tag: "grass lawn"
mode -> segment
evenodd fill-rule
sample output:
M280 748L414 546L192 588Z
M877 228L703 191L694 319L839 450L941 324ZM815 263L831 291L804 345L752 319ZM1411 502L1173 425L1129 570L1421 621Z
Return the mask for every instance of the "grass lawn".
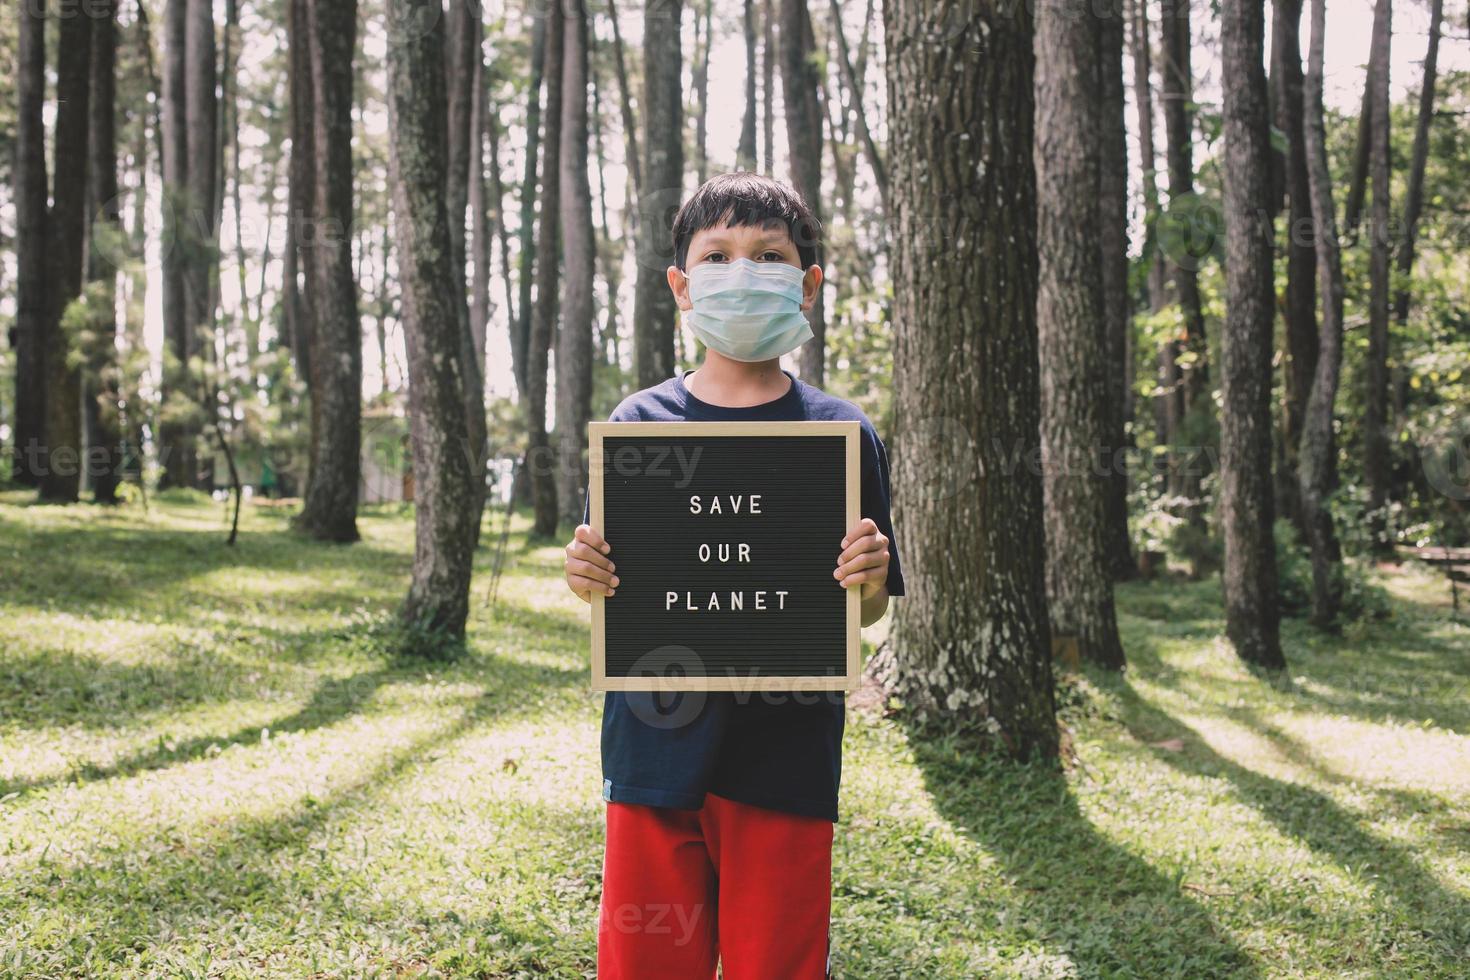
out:
M4 493L0 510L0 977L591 976L602 842L598 736L601 698L587 690L585 607L561 585L561 548L529 546L518 523L495 609L486 602L496 531L480 551L468 656L447 664L395 659L382 624L405 592L412 548L412 516L401 510L368 510L357 546L319 546L293 537L280 510L247 507L238 548L224 548L222 507L184 501L112 510L26 506L28 495ZM958 738L920 739L893 721L849 711L834 887L835 968L841 977L1470 977L1470 626L1452 621L1444 579L1409 568L1375 573L1393 596L1393 615L1330 639L1288 622L1289 679L1272 682L1245 672L1223 644L1218 582L1127 585L1119 594L1130 668L1122 678L1088 672L1062 689L1077 760L1064 774L989 761Z

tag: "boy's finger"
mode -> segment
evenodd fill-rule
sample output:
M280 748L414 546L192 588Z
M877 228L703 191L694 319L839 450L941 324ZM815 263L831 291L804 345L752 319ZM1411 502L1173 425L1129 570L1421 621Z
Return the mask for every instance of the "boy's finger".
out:
M834 569L834 577L840 580L851 574L867 569L885 566L888 562L888 553L884 551L876 551L863 553Z
M852 541L838 557L838 564L845 562L862 553L885 550L888 544L888 540L883 534L876 532Z
M614 589L606 583L574 575L568 575L567 580L573 591L582 596L585 600L590 601L590 593L594 592L604 596L610 596L614 595Z
M574 533L574 539L586 543L592 548L606 555L610 550L610 546L595 529L589 525L583 524L577 527Z
M609 584L615 587L619 582L619 578L609 570L591 562L576 558L568 558L565 565L568 575Z
M844 588L872 583L880 584L886 581L887 574L886 569L871 569L855 573L844 578L840 581L840 585Z
M565 550L569 560L576 559L587 561L610 571L615 568L614 563L601 552L588 542L577 540L568 545Z
M842 541L841 547L845 549L853 542L862 537L878 533L878 530L874 521L868 518L864 518L852 527Z

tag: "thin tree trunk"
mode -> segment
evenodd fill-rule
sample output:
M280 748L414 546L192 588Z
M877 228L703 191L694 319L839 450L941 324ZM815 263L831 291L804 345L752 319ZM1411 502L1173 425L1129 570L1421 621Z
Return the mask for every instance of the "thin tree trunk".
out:
M1024 758L1055 756L1058 750L1046 602L1041 479L1026 466L1007 471L1002 455L1038 449L1040 418L1036 315L1037 273L1032 114L1032 23L1027 5L978 2L966 20L950 22L927 0L888 0L883 7L889 99L895 345L896 521L908 537L907 596L897 604L892 632L897 689L910 711L982 721L1008 753ZM935 132L968 133L969 140L935 140Z
M22 485L39 486L45 465L46 375L46 322L51 299L48 281L49 258L47 254L48 186L44 108L46 85L45 7L29 2L20 9L18 26L16 152L12 177L16 216L15 248L17 269L15 322L11 336L11 347L15 354L15 426L11 477Z
M1364 93L1358 119L1357 134L1342 229L1343 234L1347 239L1355 241L1361 220L1362 207L1366 197L1371 151L1373 108L1373 93L1378 88L1379 51L1376 39L1376 23L1370 38L1370 52L1367 66Z
M1322 314L1319 330L1319 354L1305 413L1299 449L1300 498L1313 570L1312 622L1320 628L1333 628L1341 608L1342 590L1341 551L1327 499L1334 490L1336 449L1333 418L1342 357L1343 281L1323 114L1323 72L1325 25L1325 0L1312 0L1310 48L1304 90L1303 135L1315 231L1314 248L1322 298Z
M1431 10L1428 45L1423 65L1423 74L1417 120L1403 213L1404 240L1397 254L1397 264L1400 286L1395 295L1394 310L1395 322L1402 328L1407 322L1411 299L1410 280L1414 259L1416 227L1422 211L1424 178L1429 152L1429 140L1434 111L1438 51L1443 13L1443 0L1431 0Z
M1081 658L1115 670L1125 665L1118 633L1108 559L1110 479L1098 473L1099 450L1106 459L1111 419L1110 313L1105 304L1099 245L1103 240L1101 205L1104 127L1099 38L1102 19L1080 0L1042 0L1036 11L1035 75L1038 289L1037 319L1041 370L1041 408L1048 598L1054 646L1074 644Z
M83 277L86 203L91 16L60 17L57 69L52 204L46 223L49 300L41 332L45 368L44 443L48 451L45 470L40 476L39 493L41 501L68 503L78 500L82 460L81 371L71 360L71 344L61 321L68 306L80 295Z
M320 434L312 467L312 478L296 527L313 538L348 543L360 538L355 522L360 480L362 345L356 280L352 266L353 181L355 170L352 154L353 59L356 35L357 0L313 0L308 9L314 112L314 142L316 147L314 224L321 232L312 240L314 278L311 282L317 318L312 335L313 402L320 414Z
M758 103L757 98L757 35L753 0L743 0L743 27L746 52L745 105L740 138L737 150L737 170L754 170L756 165Z
M555 339L559 288L558 262L559 244L562 102L563 98L564 16L561 2L547 7L544 63L546 89L543 188L536 257L537 293L528 350L528 393L526 411L528 439L527 460L530 468L535 516L532 534L546 538L557 532L559 504L556 485L556 462L547 431L546 413L549 353Z
M1175 450L1171 466L1171 493L1187 502L1182 510L1189 521L1202 533L1205 527L1202 484L1206 458L1199 445L1183 445L1180 440L1198 444L1208 427L1206 420L1213 410L1209 398L1208 353L1195 256L1178 254L1168 256L1175 295L1184 321L1184 336L1165 357L1182 395L1178 421L1170 428ZM1162 10L1163 53L1163 93L1170 206L1171 210L1194 195L1192 151L1192 90L1190 6L1186 1Z
M505 188L500 166L500 129L498 108L489 90L490 66L486 67L487 86L483 96L487 102L484 123L486 130L492 216L490 236L500 242L501 271L505 296L506 323L513 329L518 317L514 299L508 224L505 219Z
M490 280L493 259L492 238L492 222L487 210L484 148L488 116L486 102L486 75L483 45L483 26L477 18L472 24L473 46L471 66L471 131L469 140L468 187L472 247L471 276L470 325L476 362L483 367L485 363L488 322L491 315Z
M708 177L707 135L709 91L709 69L712 45L712 20L713 0L705 0L702 22L702 29L703 43L694 69L693 82L694 93L697 105L695 146L697 183L703 184Z
M777 58L775 35L775 15L772 0L762 0L762 127L764 152L762 172L768 175L775 175L775 120L774 107L775 69Z
M162 91L163 103L163 149L162 160L164 239L170 246L162 251L162 308L166 346L162 376L159 449L162 487L188 487L194 484L196 467L193 428L177 417L177 402L192 397L189 363L196 350L185 286L192 238L187 178L190 158L186 92L186 42L189 0L165 0Z
M561 449L561 467L557 479L562 522L573 528L581 522L587 479L585 459L586 425L591 416L594 311L593 293L596 252L593 235L591 194L588 173L588 19L584 0L566 0L562 84L560 219L566 266L562 284L562 320L557 341L557 424Z
M639 149L636 123L631 104L631 92L625 60L625 53L615 0L607 0L608 12L613 32L613 46L620 103L620 109L625 139L625 162L630 174L635 198L642 195L642 159ZM629 213L636 214L638 209L632 208Z
M415 550L411 583L401 615L412 626L460 637L465 631L475 538L482 492L464 449L468 434L461 383L464 349L454 297L464 278L453 267L444 194L447 168L443 27L436 0L404 0L387 5L389 139L399 274L409 369L409 402L415 494Z
M676 307L666 282L665 269L674 259L669 218L683 200L683 129L681 27L684 0L649 0L644 11L644 84L643 114L645 158L643 167L644 191L639 198L639 208L634 316L635 371L639 388L651 387L672 376L675 368L674 345Z
M1130 352L1131 308L1128 281L1128 164L1123 67L1125 37L1123 0L1114 0L1117 6L1101 10L1094 20L1098 49L1098 133L1100 142L1098 207L1102 309L1104 325L1103 368L1107 410L1103 440L1099 444L1106 477L1106 504L1102 540L1106 572L1115 580L1129 579L1136 569L1128 526L1128 486L1126 426L1131 392Z
M802 196L818 222L822 221L821 192L822 158L822 119L817 93L819 80L812 62L807 23L806 0L780 0L780 52L783 98L785 110L789 163L794 189ZM806 315L814 336L800 348L799 361L801 378L819 388L824 382L825 346L825 304L820 290ZM818 245L816 261L819 266L824 260L823 251Z
M187 193L186 220L191 227L182 240L187 254L184 293L187 314L185 326L191 336L191 350L208 342L211 354L214 350L215 320L215 286L218 267L216 210L218 137L217 54L212 0L188 0L184 53L186 137L188 159L185 164ZM202 481L198 463L192 481L203 489L212 489L212 480ZM196 378L192 391L197 401L201 390ZM200 406L207 417L213 412L213 406ZM191 439L197 436L197 427L191 426Z
M530 62L531 72L527 95L525 167L520 198L521 208L519 234L520 242L518 318L511 321L510 345L518 392L522 399L528 398L529 388L527 372L529 338L533 316L532 291L536 273L537 240L535 236L538 168L541 143L541 99L544 86L547 16L543 13L534 17L531 41ZM530 466L524 466L520 470L529 480Z
M1151 312L1159 312L1167 302L1167 285L1162 256L1158 249L1156 225L1160 208L1157 175L1157 160L1154 133L1154 112L1151 77L1151 40L1146 0L1132 0L1130 51L1133 64L1133 81L1139 143L1146 229L1145 255L1150 257L1147 285Z
M1378 69L1372 76L1371 106L1370 181L1372 186L1369 277L1370 281L1369 330L1362 427L1364 436L1363 469L1369 497L1369 525L1375 551L1386 551L1391 547L1386 510L1388 503L1391 465L1388 429L1388 384L1390 275L1389 208L1390 76L1391 0L1376 0L1373 39Z
M838 51L839 69L852 96L858 133L876 186L886 211L888 193L887 168L870 130L863 104L863 80L854 68L842 24L839 0L831 0L834 33Z
M112 259L122 253L122 231L119 200L115 114L117 33L115 0L97 0L92 9L96 17L92 30L89 153L89 175L95 222L89 255L88 281L97 285L100 298L90 322L95 335L88 373L85 406L88 423L89 469L94 500L100 504L116 504L123 458L116 353L116 290L119 267Z
M1285 667L1280 647L1271 478L1271 365L1274 307L1271 229L1269 221L1269 136L1266 82L1263 66L1264 0L1224 0L1222 11L1224 169L1224 205L1226 217L1226 316L1221 335L1222 394L1220 519L1225 545L1224 585L1227 635L1239 656L1251 664L1273 669Z
M1276 88L1275 125L1289 140L1283 181L1288 200L1287 285L1283 309L1286 345L1284 425L1281 439L1283 460L1275 481L1280 513L1303 527L1299 496L1299 444L1306 404L1315 373L1318 354L1318 331L1316 319L1316 257L1313 242L1310 194L1302 129L1303 84L1299 34L1301 0L1278 0L1273 5L1273 78Z

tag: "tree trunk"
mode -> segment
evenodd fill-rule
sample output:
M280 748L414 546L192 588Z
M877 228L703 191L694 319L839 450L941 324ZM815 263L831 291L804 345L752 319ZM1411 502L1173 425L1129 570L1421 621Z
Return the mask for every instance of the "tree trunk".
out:
M1106 507L1101 541L1106 571L1112 579L1129 579L1136 569L1128 527L1128 486L1126 425L1131 394L1130 350L1131 308L1128 281L1128 163L1123 70L1124 14L1120 0L1118 9L1102 9L1095 18L1099 80L1096 87L1099 148L1099 188L1097 196L1099 232L1103 335L1102 362L1106 412L1102 441L1098 443L1106 475Z
M676 307L666 281L665 270L674 260L671 219L683 198L683 130L681 28L683 0L648 0L644 9L644 140L643 191L639 197L639 208L634 317L635 367L638 387L651 387L672 376L675 368L674 347Z
M1200 451L1212 407L1209 399L1208 354L1196 257L1185 254L1168 255L1175 295L1184 322L1184 335L1169 354L1182 398L1179 423L1170 431L1176 447L1171 466L1171 492L1189 502L1184 507L1185 516L1197 529L1204 530L1204 512L1201 486L1204 475L1204 454ZM1194 195L1192 151L1192 91L1190 5L1186 2L1166 7L1162 12L1163 58L1163 94L1170 206L1172 210Z
M467 421L468 440L465 447L478 478L483 506L487 427L484 402L484 368L482 359L477 358L467 294L467 264L466 213L470 175L470 143L473 133L473 94L477 79L473 63L479 55L483 32L481 6L469 0L450 0L445 46L448 128L446 202L456 289L452 297L460 328L462 350L461 394ZM479 519L474 523L474 536L478 541Z
M88 470L95 503L116 504L123 458L116 353L116 282L120 270L113 258L121 253L122 232L119 207L115 113L117 33L115 0L97 0L93 8L96 18L92 30L89 153L89 177L96 224L88 254L88 281L95 284L100 297L90 323L94 332L85 399L89 451ZM105 249L96 246L99 242L107 242Z
M324 541L351 542L359 539L355 520L360 482L362 345L356 281L352 268L353 182L355 170L352 154L353 63L357 9L356 0L313 0L308 9L314 115L314 141L316 150L313 225L319 230L312 240L314 279L310 281L317 319L312 332L313 405L320 414L320 437L316 443L310 485L295 526L307 535Z
M636 123L631 102L631 92L625 60L624 47L615 0L607 0L609 17L613 33L613 47L620 102L620 110L625 140L625 163L631 178L634 198L642 195L642 159L639 149ZM630 214L637 214L637 207L628 209Z
M45 7L29 2L21 7L18 26L16 152L12 177L16 216L15 252L17 268L15 324L12 330L11 347L15 354L15 424L12 478L23 485L38 486L48 462L45 458L46 374L46 323L50 301L48 270L51 264L47 255L48 185L44 107L46 87Z
M1315 373L1318 354L1318 331L1316 319L1316 260L1312 232L1312 214L1302 127L1303 86L1299 34L1301 0L1278 0L1273 5L1273 78L1276 88L1275 125L1288 139L1283 185L1288 198L1287 286L1283 308L1286 346L1284 422L1282 436L1283 465L1277 475L1276 485L1281 514L1303 527L1299 498L1299 444L1306 404Z
M838 0L831 0L833 30L838 50L839 69L847 87L851 93L859 136L870 167L872 176L885 209L888 195L888 185L887 168L870 130L863 104L863 80L854 67L841 20L841 10Z
M1124 667L1124 657L1117 629L1107 551L1111 480L1097 470L1099 462L1110 460L1111 410L1110 310L1105 305L1099 246L1104 237L1101 210L1104 127L1099 34L1103 20L1080 0L1043 0L1036 9L1035 77L1037 220L1037 248L1040 259L1037 317L1041 371L1041 409L1048 595L1052 635L1055 643L1075 643L1081 658L1115 670Z
M764 152L762 172L768 175L775 175L775 147L774 143L775 121L774 106L775 68L777 57L775 38L775 15L772 0L762 0L762 127Z
M520 252L519 277L518 318L510 323L510 346L518 393L523 400L528 397L529 387L527 372L529 339L533 317L532 291L536 273L534 264L537 253L537 241L535 237L538 170L541 141L541 97L544 84L547 18L544 13L533 18L530 58L531 73L527 94L525 167L520 198L521 205L519 239ZM530 467L521 467L520 472L529 475Z
M547 380L550 349L555 340L560 282L558 273L560 204L564 37L564 14L561 2L547 6L544 63L546 93L542 202L536 252L537 293L528 348L528 375L526 413L528 438L527 461L530 469L535 515L532 534L546 538L557 532L559 503L556 484L556 463L546 427Z
M1251 664L1274 669L1285 667L1280 647L1271 478L1271 365L1274 311L1271 228L1269 218L1269 133L1265 74L1262 63L1264 0L1224 0L1222 11L1223 100L1226 315L1221 334L1222 391L1220 520L1225 544L1224 585L1227 635L1239 656Z
M444 195L446 180L446 127L443 30L437 0L404 0L387 5L387 51L390 161L402 307L409 364L411 447L415 492L415 549L412 580L401 614L410 625L459 637L464 634L480 495L465 447L468 434L461 383L463 348L454 291L462 286L462 275L453 268Z
M1364 93L1358 120L1357 133L1342 230L1346 237L1355 241L1361 218L1362 206L1366 196L1371 150L1373 107L1373 94L1378 84L1377 78L1380 52L1376 40L1370 44L1370 54L1367 66ZM1376 38L1376 21L1372 37Z
M186 185L188 189L187 219L191 229L184 239L187 252L185 282L186 324L195 344L202 346L207 337L213 352L215 281L218 269L216 212L218 139L217 56L212 0L188 0L185 46L185 110L187 133ZM206 415L212 415L213 406L200 406ZM192 390L196 403L199 398L197 387ZM212 480L200 488L212 489Z
M819 82L808 37L806 0L780 0L779 51L790 170L794 189L800 194L818 221L822 222L821 189L823 124L817 94ZM799 367L802 380L819 387L824 383L825 341L825 306L820 290L806 315L814 336L800 348ZM823 250L818 246L816 261L819 265L824 261Z
M189 130L186 102L186 41L189 0L165 0L162 91L163 101L163 154L162 163L164 239L168 246L162 250L162 309L166 346L161 392L159 461L163 471L160 481L162 487L189 487L195 483L196 465L193 426L177 416L179 402L193 398L189 364L196 347L186 299L186 282L193 225L187 184L189 161Z
M562 521L572 528L581 523L587 480L585 459L586 425L591 416L594 311L593 290L596 253L593 235L591 195L588 173L588 22L585 0L566 0L562 84L560 219L566 268L562 283L562 320L557 342L557 422L561 451L561 465L557 480Z
M1335 483L1336 444L1332 422L1342 356L1343 280L1323 114L1323 71L1326 0L1312 0L1310 50L1305 83L1303 133L1313 221L1317 232L1313 239L1322 298L1322 316L1319 328L1319 354L1305 413L1299 449L1300 499L1313 570L1312 622L1320 628L1332 628L1342 605L1342 573L1340 548L1328 502Z
M1370 179L1373 194L1370 215L1370 287L1368 348L1365 369L1363 471L1369 499L1369 525L1375 551L1387 551L1391 546L1386 510L1388 503L1391 466L1387 416L1388 407L1389 301L1391 287L1389 263L1389 209L1390 76L1391 0L1376 0L1372 43L1379 68L1372 76L1371 102Z
M468 203L470 214L472 253L470 257L471 279L469 318L476 364L485 365L488 324L491 313L490 280L493 259L492 240L492 224L486 200L485 157L485 138L488 121L486 72L483 45L483 25L477 18L471 25L474 41L471 56L471 98L468 173Z
M708 177L707 135L709 91L709 69L712 46L712 20L713 0L705 0L701 27L700 22L696 20L696 46L700 46L698 35L702 33L703 41L694 70L692 82L697 106L695 143L697 184L703 184Z
M83 275L86 216L87 159L91 16L74 15L59 18L52 204L46 224L50 298L42 326L42 345L45 367L44 443L49 454L38 486L41 501L72 503L78 499L82 461L81 372L69 359L73 343L62 323L68 305L80 295Z
M969 19L951 22L927 0L888 0L883 8L889 100L895 343L896 521L908 541L907 597L897 604L892 632L899 695L915 713L981 720L1011 754L1024 758L1055 756L1058 750L1046 602L1041 478L1026 465L1008 468L1008 458L1029 459L1039 448L1040 403L1036 318L1036 203L1032 148L1032 24L1028 6L980 1ZM935 132L970 134L969 140L934 140Z
M737 170L754 170L756 165L758 100L757 91L757 52L758 44L753 0L743 0L743 26L746 51L745 106L737 154Z
M1411 296L1409 285L1414 259L1416 226L1422 212L1424 178L1429 152L1429 138L1433 121L1440 31L1443 17L1443 0L1432 0L1428 45L1423 65L1423 74L1417 120L1403 214L1404 240L1397 255L1397 267L1400 285L1395 295L1394 316L1396 323L1402 328L1407 322Z

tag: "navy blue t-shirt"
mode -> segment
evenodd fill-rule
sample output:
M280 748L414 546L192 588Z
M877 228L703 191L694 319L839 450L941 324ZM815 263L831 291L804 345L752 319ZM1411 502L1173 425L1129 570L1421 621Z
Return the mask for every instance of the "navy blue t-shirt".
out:
M601 744L604 800L685 809L701 808L706 792L742 803L836 821L845 702L843 692L608 692L605 697ZM891 543L887 591L893 597L905 593L898 548L891 525L889 472L885 448L870 421L858 407L801 382L787 372L792 385L780 399L750 407L721 407L700 400L688 390L681 375L625 398L610 415L609 421L769 421L856 420L861 423L861 516L871 518ZM834 566L841 541L832 541ZM611 541L611 557L616 563L617 541Z

